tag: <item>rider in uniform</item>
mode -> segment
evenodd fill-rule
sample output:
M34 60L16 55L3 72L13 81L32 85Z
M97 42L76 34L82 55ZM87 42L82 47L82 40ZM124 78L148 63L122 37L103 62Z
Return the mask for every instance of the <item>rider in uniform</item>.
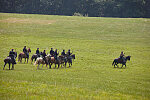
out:
M54 56L54 53L53 48L51 48L50 53L51 56Z
M70 48L67 53L68 57L69 56L73 53L70 52Z
M48 63L45 57L46 57L46 54L45 49L42 53L42 57L46 64L48 64Z
M59 52L57 52L57 48L54 53L54 57L56 61L57 59L58 54L59 56Z
M27 57L28 59L29 57L29 55L27 51L26 46L24 46L23 51Z
M123 50L120 55L120 57L121 61L125 62L125 60L124 56L125 56L123 52Z
M36 53L38 57L40 57L40 53L39 48L37 48Z
M15 51L14 53L13 48L9 53L9 57L11 57L13 63L16 64L15 57Z
M67 55L65 54L65 50L62 50L64 51L60 54L63 56Z

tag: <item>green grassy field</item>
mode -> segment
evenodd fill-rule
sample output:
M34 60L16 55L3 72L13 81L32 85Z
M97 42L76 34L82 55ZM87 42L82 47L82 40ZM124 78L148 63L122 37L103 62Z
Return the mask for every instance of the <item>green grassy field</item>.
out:
M12 14L0 13L0 100L15 99L23 100L26 99L46 99L50 100L54 99L61 100L128 100L150 100L150 19L138 18L110 18L82 17L42 15L16 14ZM18 63L15 66L15 70L8 70L8 64L3 71L4 60L8 55L10 50L13 48L19 53L22 52L24 45L31 48L32 52L31 51L30 56L35 53L36 48L40 47L40 51L46 50L47 53L49 53L51 47L58 49L60 53L64 49L66 50L71 49L76 56L76 57L71 68L64 68L54 69L54 64L52 69L48 69L44 66L43 68L39 70L34 65L33 66L29 60L29 64L22 64ZM127 62L127 68L113 68L112 63L114 59L119 57L121 51L124 51L126 56L131 55L131 61Z

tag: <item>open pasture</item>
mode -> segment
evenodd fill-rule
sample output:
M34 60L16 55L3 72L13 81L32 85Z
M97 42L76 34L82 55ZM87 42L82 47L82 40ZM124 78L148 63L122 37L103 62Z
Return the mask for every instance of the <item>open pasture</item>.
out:
M17 99L21 100L26 99L46 99L53 100L51 99L64 100L109 100L107 99L114 100L149 100L150 98L150 19L138 18L111 18L81 17L63 16L43 15L21 14L16 14L0 13L0 100ZM52 69L48 69L44 66L43 68L39 70L29 61L29 64L24 63L15 65L15 70L8 70L8 64L3 71L4 59L8 56L9 52L12 48L16 49L18 55L22 50L25 45L31 48L30 58L35 52L36 48L40 47L40 51L46 50L47 53L49 53L51 47L59 50L60 54L64 48L66 50L71 49L76 56L76 57L71 68L63 68L55 69L53 64ZM127 62L127 68L113 68L112 63L114 59L119 57L121 51L124 51L126 56L130 55L132 60Z

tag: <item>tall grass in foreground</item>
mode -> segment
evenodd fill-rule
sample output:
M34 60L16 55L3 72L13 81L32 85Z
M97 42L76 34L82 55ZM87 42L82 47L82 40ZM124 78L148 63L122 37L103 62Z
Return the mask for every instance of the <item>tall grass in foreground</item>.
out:
M129 99L129 100L133 99L146 100L150 99L150 67L149 69L150 61L150 19L137 18L133 19L127 18L111 18L77 17L62 16L42 15L20 14L11 14L1 13L0 16L0 97L2 100L7 99L59 99L61 100L72 99L76 100L81 99L91 100L96 99L105 99L124 100ZM37 70L37 68L31 64L23 64L17 63L14 70L8 70L8 64L5 69L6 70L2 70L3 64L3 59L7 57L10 50L13 48L19 53L23 51L22 50L24 45L31 48L32 52L31 52L30 56L35 53L36 48L40 47L40 51L46 50L47 53L49 53L51 47L60 51L60 52L64 49L66 50L71 49L76 56L76 58L71 68L66 68L54 69L54 64L52 69L47 70L45 66L41 70ZM131 55L131 61L127 62L127 68L113 68L112 63L113 59L118 58L121 51L125 51L125 55Z

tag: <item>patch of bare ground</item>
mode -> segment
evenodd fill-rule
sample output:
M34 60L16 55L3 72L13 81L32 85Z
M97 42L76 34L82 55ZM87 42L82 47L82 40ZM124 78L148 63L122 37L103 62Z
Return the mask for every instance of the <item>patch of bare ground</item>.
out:
M0 22L13 23L21 23L34 24L41 24L46 25L51 24L57 22L54 20L46 20L36 19L26 18L28 19L14 18L10 18L6 19L0 20Z

